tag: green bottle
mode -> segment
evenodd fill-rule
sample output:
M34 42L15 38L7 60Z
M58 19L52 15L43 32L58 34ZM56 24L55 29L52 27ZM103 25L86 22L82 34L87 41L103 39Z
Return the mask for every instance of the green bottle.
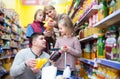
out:
M102 0L104 12L104 17L108 16L109 12L107 4L107 1L106 0Z
M103 36L98 36L97 45L97 57L100 58L104 58L105 56L104 51L104 47Z

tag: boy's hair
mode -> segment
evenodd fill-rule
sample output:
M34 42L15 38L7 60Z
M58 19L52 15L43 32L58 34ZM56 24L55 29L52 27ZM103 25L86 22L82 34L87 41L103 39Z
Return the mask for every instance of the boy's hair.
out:
M72 34L74 29L72 20L71 19L67 14L63 14L61 18L58 22L59 25L61 23L63 26L64 27L67 29L67 34Z
M55 10L55 7L51 5L46 5L44 8L45 13L47 10Z
M35 12L34 19L35 20L38 13L39 12L43 12L44 16L43 16L45 20L45 12L41 9L39 9Z
M32 44L33 40L37 39L38 36L43 35L45 34L41 33L33 33L30 38L29 41L30 39L30 44Z

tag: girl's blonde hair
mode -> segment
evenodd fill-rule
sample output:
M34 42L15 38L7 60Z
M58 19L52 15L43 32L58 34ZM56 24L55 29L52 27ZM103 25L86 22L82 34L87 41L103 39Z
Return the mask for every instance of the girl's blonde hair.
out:
M67 31L67 35L69 35L73 34L73 30L74 30L73 24L71 19L67 14L63 14L61 18L58 22L58 24L62 24L63 26L64 27L65 27Z
M40 9L39 9L35 12L34 19L35 20L38 13L41 12L44 14L43 16L45 21L45 13L44 10Z

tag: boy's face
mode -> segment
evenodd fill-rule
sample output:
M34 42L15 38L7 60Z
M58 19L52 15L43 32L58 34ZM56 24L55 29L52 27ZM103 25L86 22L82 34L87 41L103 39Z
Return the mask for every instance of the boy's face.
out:
M48 17L53 18L56 16L56 11L54 10L48 10L45 12Z
M44 19L44 13L41 11L40 11L37 13L36 20L42 22Z

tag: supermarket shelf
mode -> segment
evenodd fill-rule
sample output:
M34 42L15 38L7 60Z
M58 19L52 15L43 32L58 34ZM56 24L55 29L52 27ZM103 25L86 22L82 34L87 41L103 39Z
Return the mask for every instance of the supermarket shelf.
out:
M83 62L90 65L94 67L95 65L95 64L94 60L87 59L83 58L78 59L82 62Z
M85 0L80 0L79 5L78 5L76 9L75 7L75 9L71 15L72 20L73 19L76 13L79 9L83 3L84 1Z
M2 47L3 51L4 50L10 49L10 47Z
M71 5L68 11L68 16L70 14L75 3L75 0L73 0Z
M102 20L94 25L92 26L97 27L104 28L108 28L108 26L115 24L120 22L120 9L116 11Z
M10 30L7 30L0 28L0 30L6 33L10 34L11 33Z
M7 59L8 58L12 58L10 57L14 58L15 56L15 54L10 55L12 56L4 56L0 58L0 60Z
M97 34L93 34L93 35L87 37L79 40L80 42L84 42L96 39L97 37L98 39L98 35Z
M97 62L103 65L105 65L116 69L120 70L120 62L110 60L104 59L98 59Z
M106 66L120 70L120 62L116 61L109 60L105 59L98 59L94 60L82 58L80 58L80 62L81 61L94 67L95 66L98 64L95 65L95 62L93 61L96 61L96 63L101 64Z
M2 40L6 40L10 41L12 39L8 38L1 38Z
M83 15L79 20L76 25L79 26L80 25L87 19L96 12L98 11L97 5L94 5L93 7L83 14Z

